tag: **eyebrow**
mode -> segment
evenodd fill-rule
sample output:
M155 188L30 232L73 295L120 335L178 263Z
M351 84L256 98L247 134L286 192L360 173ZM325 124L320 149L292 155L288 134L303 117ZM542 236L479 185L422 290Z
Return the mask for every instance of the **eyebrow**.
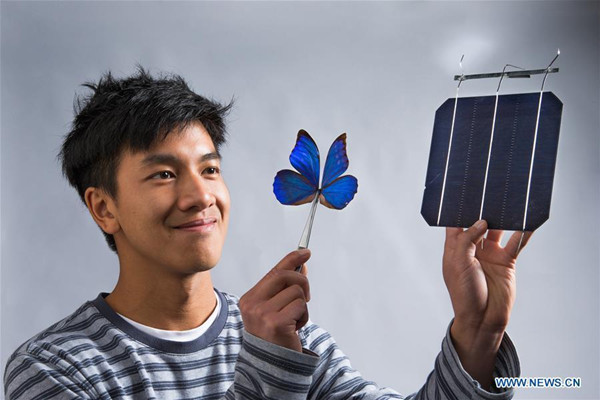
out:
M143 167L159 164L163 164L176 165L183 164L183 161L177 157L171 154L165 154L159 153L157 154L151 154L145 157L141 162ZM215 152L211 152L203 155L199 158L199 162L203 162L211 160L221 160L221 156Z

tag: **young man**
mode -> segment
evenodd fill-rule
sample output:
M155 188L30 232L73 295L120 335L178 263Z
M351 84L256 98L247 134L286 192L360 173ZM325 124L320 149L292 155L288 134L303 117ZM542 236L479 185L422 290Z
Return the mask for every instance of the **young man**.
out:
M219 169L219 148L225 139L224 116L231 106L222 106L193 93L180 76L153 77L141 69L135 76L116 80L109 72L96 84L86 84L94 93L79 103L72 130L65 139L61 153L64 174L74 186L120 261L120 274L115 289L83 304L78 310L21 345L9 359L4 378L6 399L202 398L207 399L376 399L403 398L396 392L362 379L327 332L308 320L307 303L311 297L305 266L300 273L294 270L310 258L309 250L291 252L240 299L213 289L210 272L218 262L227 231L230 203L228 191ZM513 235L504 249L499 245L503 232L489 231L483 247L479 245L487 229L485 221L480 221L467 230L448 228L442 269L456 314L442 342L442 349L423 388L410 398L421 399L509 399L513 392L493 389L493 376L519 376L517 353L505 332L515 295L515 264L520 234Z

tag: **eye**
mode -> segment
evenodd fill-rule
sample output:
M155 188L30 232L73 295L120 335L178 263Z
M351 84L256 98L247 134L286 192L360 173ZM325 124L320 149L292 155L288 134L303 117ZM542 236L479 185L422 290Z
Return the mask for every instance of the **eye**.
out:
M218 167L209 167L205 169L205 171L207 174L212 175L219 174L220 170Z
M157 173L151 176L152 179L157 179L164 180L175 177L175 175L170 171L165 170Z

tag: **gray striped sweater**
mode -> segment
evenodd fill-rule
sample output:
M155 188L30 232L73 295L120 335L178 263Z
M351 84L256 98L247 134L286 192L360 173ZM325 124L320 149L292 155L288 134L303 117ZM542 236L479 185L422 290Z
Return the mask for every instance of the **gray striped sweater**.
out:
M18 348L8 361L4 377L6 400L46 399L292 399L403 399L399 393L366 380L353 368L332 337L323 329L311 322L298 331L305 351L301 353L274 345L244 331L237 297L218 292L221 299L221 309L217 318L205 334L193 341L179 342L163 340L139 331L114 312L105 301L106 293L100 294L95 300L87 302L72 314L34 337ZM448 330L432 371L421 390L408 398L415 399L512 399L512 391L493 393L485 391L461 367ZM513 345L505 333L497 358L495 376L519 376L519 362Z

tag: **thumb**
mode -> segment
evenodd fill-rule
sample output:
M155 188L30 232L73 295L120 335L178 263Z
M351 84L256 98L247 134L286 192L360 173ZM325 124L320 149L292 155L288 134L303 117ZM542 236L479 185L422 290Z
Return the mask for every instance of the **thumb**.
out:
M484 220L479 220L470 227L460 235L462 240L461 241L464 246L469 246L472 244L476 244L480 241L487 230L487 222Z
M300 265L304 264L310 258L311 254L310 249L299 249L291 252L286 255L272 270L294 270Z

